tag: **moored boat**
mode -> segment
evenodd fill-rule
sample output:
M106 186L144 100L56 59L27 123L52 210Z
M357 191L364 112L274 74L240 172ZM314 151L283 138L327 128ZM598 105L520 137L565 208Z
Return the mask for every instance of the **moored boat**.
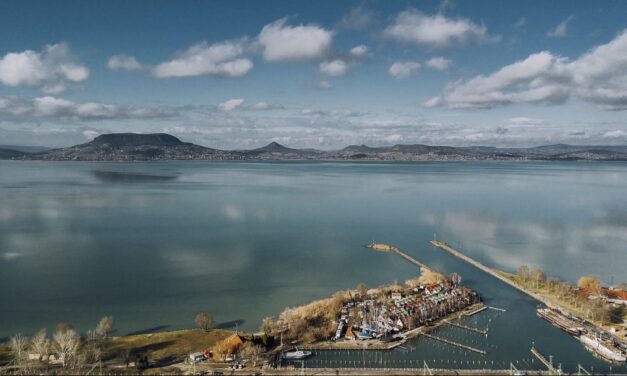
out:
M547 308L541 308L537 310L537 316L542 318L546 320L555 326L570 334L575 336L579 336L584 330L579 323L565 316L554 310Z
M283 354L283 359L288 360L297 360L306 358L312 355L312 351L295 350L293 351L288 351L284 353Z
M582 335L578 338L586 348L605 360L612 362L626 362L627 360L626 354L611 343L611 341L603 340L595 336L587 335Z

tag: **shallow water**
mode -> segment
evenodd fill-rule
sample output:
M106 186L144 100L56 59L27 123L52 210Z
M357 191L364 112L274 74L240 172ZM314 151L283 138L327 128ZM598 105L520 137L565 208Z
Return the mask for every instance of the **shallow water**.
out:
M627 207L627 163L258 163L174 162L150 163L24 162L0 161L0 338L19 332L29 335L41 327L53 328L58 322L69 322L82 331L94 325L101 316L114 315L119 334L191 327L197 311L212 312L220 326L256 330L263 317L278 314L284 307L300 304L364 282L370 287L416 276L416 269L401 258L364 249L363 245L373 240L392 243L444 273L460 272L466 285L477 290L492 305L507 309L507 313L491 321L488 340L450 331L492 349L486 361L529 360L531 342L563 363L604 364L595 360L573 339L534 316L535 302L428 244L434 234L488 265L513 271L522 263L541 265L549 274L574 281L583 274L597 273L607 283L626 281ZM474 355L450 353L451 349L418 339L410 351L396 351L385 356L436 360L455 354L472 362Z

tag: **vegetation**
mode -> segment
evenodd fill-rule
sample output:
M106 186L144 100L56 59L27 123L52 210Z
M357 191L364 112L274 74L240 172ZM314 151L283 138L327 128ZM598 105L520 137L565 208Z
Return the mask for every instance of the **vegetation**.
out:
M260 328L263 333L269 336L281 337L283 341L298 341L307 343L311 343L328 339L334 334L336 324L334 323L337 314L345 303L353 296L354 292L347 291L335 293L331 298L315 301L299 307L287 308L276 319L272 318L268 318L264 319Z
M624 307L616 307L597 297L602 292L602 285L598 277L592 275L580 277L576 286L556 278L547 277L541 268L523 265L518 268L517 274L501 272L501 274L527 289L540 294L557 305L579 317L588 319L601 325L605 325L622 323L625 312Z

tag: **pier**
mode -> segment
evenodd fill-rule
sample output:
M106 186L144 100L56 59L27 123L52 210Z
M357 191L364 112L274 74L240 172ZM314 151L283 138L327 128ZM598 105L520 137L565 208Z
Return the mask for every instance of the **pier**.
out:
M420 267L420 268L424 268L428 270L433 270L429 266L410 256L396 247L388 244L380 243L374 243L374 242L366 246L377 251L395 253L397 254L411 263Z
M420 334L428 338L445 343L452 346L484 355L487 355L487 351L479 349L466 345L444 338L422 332Z
M549 372L549 374L560 374L562 370L557 370L553 365L552 357L549 357L549 359L546 359L535 347L531 347L531 352L540 362L546 366Z
M472 332L479 334L485 335L489 334L487 330L483 330L471 327L458 323L453 322L448 320L443 321L449 325L463 329Z
M514 282L501 275L493 269L488 267L477 261L463 254L457 250L451 247L446 243L441 241L433 240L429 242L437 248L441 249L479 269L489 274L510 286L540 302L544 303L547 306L551 307L554 305L539 295L523 288Z

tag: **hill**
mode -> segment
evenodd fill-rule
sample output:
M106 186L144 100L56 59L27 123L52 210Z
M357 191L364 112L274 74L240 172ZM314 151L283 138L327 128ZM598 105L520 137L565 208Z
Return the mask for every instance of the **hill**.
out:
M421 144L374 147L363 145L351 145L339 150L327 151L290 148L275 142L256 149L235 151L219 150L181 141L177 137L163 133L147 134L125 133L100 135L90 142L65 148L55 149L33 153L9 149L0 149L0 159L63 160L106 161L183 160L356 160L379 161L432 161L535 160L627 160L627 146L595 146L558 144L527 148L501 148L486 146L454 147L450 146L434 146Z

